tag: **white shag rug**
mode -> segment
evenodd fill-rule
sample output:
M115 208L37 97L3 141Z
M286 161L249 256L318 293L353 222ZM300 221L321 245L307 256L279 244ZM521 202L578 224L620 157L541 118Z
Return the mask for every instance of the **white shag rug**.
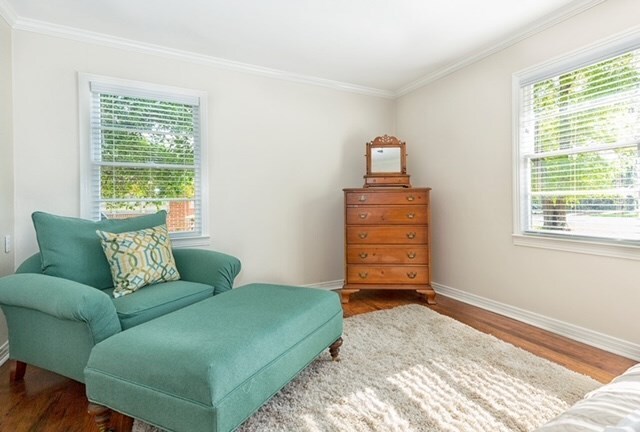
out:
M559 414L601 383L506 343L420 305L407 305L388 310L373 312L345 319L341 362L331 362L328 350L239 427L238 432L366 432L411 432L425 431L470 432L531 431ZM155 432L159 430L136 420L133 432Z

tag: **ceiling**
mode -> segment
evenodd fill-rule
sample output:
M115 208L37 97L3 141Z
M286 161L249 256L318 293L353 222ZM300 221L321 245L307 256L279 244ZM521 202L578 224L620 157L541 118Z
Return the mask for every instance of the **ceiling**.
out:
M126 45L139 44L144 47L199 56L229 67L252 69L256 72L279 72L321 83L331 83L391 96L400 94L459 65L468 63L537 31L599 3L604 0L276 0L48 0L0 0L0 12L14 28L78 36L84 33L93 39Z

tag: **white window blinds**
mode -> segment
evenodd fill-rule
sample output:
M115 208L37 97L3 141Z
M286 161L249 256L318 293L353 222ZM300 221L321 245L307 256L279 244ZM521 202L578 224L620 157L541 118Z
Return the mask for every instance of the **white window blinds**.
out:
M585 66L548 77L520 82L520 117L519 134L521 229L524 233L610 241L640 242L640 172L639 168L640 134L640 49L635 49Z
M91 102L90 107L90 180L89 184L91 200L89 212L94 219L131 217L164 209L168 212L167 223L169 231L176 237L202 235L201 162L201 128L200 99L194 95L153 91L148 89L108 84L92 81L90 85Z

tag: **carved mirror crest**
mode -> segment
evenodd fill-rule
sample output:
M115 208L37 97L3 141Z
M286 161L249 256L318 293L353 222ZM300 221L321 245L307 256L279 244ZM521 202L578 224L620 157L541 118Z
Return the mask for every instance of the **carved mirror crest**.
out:
M366 150L366 171L364 187L383 186L397 186L410 187L409 175L406 174L406 144L393 136L384 135L376 138L372 141L367 143Z

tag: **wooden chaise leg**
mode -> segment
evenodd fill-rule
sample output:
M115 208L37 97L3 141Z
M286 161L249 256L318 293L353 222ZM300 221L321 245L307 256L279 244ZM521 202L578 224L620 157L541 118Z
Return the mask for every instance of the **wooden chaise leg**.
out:
M118 412L114 412L110 409L101 405L89 403L88 408L88 413L93 416L99 432L131 432L133 427L134 419Z
M105 406L89 403L88 408L88 412L94 419L97 426L99 432L108 432L109 423L111 416L111 410Z
M340 347L342 346L343 342L343 340L341 336L340 338L335 341L329 348L330 354L332 358L333 361L339 361L339 355Z
M22 381L25 375L27 364L23 362L19 361L15 361L15 368L11 371L10 376L10 382L15 382Z

